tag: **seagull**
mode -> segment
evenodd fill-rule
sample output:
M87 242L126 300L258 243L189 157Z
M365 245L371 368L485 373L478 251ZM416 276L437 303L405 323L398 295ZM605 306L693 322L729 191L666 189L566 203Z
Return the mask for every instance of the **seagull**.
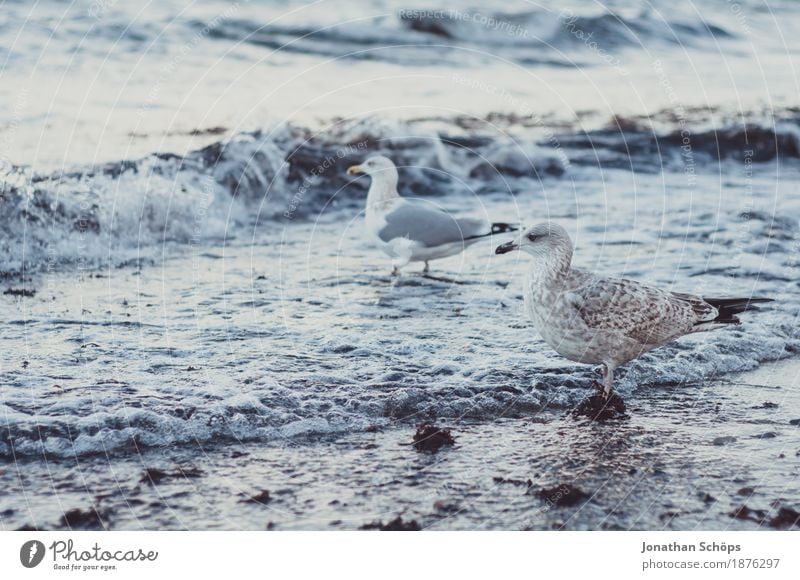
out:
M767 298L711 298L666 291L632 280L605 277L571 267L573 245L565 229L555 223L545 222L526 229L518 239L498 246L495 254L504 254L516 250L523 250L534 258L525 282L524 297L526 311L546 343L562 356L575 362L601 365L603 384L596 383L606 400L612 396L614 369L649 351L687 334L707 331L739 324L738 314L751 308L751 304L773 301Z
M366 224L368 232L378 243L383 251L391 257L393 268L392 275L399 275L399 269L411 262L425 262L423 274L429 273L429 261L459 254L468 246L494 234L516 231L517 227L504 223L490 224L487 220L472 218L457 218L423 200L402 198L397 191L398 173L395 165L388 157L374 156L359 165L348 167L347 175L367 174L371 177L366 206Z

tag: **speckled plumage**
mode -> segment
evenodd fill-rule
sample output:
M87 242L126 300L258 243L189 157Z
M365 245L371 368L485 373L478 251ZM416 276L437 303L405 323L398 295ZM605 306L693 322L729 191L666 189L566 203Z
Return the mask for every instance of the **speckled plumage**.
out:
M604 391L608 395L612 389L614 369L650 350L685 335L738 323L734 314L746 309L751 301L762 301L766 299L705 299L693 295L666 291L632 280L605 277L571 267L573 248L567 232L555 223L543 223L529 229L516 241L498 247L497 254L520 248L535 257L525 281L524 296L526 311L546 342L561 355L576 362L604 365ZM719 308L707 300L728 304ZM722 308L727 308L724 318L719 315Z

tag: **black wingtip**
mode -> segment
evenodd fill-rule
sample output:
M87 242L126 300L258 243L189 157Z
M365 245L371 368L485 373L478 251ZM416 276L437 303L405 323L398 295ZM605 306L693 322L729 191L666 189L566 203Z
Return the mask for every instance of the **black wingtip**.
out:
M749 310L757 310L754 304L770 302L774 302L774 299L762 297L719 298L708 298L704 297L703 300L718 310L718 316L715 322L737 324L741 323L736 315Z
M490 230L488 233L471 236L463 239L465 241L486 238L493 235L507 233L516 231L520 229L520 225L500 222L492 223Z
M492 235L512 232L517 231L521 228L518 224L512 224L500 222L491 224L491 233Z

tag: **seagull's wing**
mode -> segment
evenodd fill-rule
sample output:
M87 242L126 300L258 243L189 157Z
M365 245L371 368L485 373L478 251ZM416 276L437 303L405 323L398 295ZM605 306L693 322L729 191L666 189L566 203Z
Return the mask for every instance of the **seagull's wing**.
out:
M694 295L682 293L669 293L672 297L687 303L690 305L695 316L694 324L713 321L717 318L719 311L715 306L711 304L701 297Z
M489 229L488 223L480 219L468 218L455 218L447 213L421 201L406 200L387 212L384 217L386 224L378 231L378 235L385 243L397 238L407 238L426 247L435 247L455 242L463 242L465 238L488 233Z
M565 298L589 328L617 332L647 345L661 344L691 331L694 325L705 320L712 320L716 315L716 309L698 297L668 292L632 280L592 277L584 284L568 291Z

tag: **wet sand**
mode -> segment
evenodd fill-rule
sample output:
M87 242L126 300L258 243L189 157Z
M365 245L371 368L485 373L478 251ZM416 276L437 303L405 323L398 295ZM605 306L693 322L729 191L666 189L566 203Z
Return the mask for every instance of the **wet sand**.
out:
M777 515L781 507L800 510L800 359L793 359L762 365L756 370L681 388L638 388L627 398L629 419L600 424L573 418L566 410L544 411L528 417L483 423L442 421L453 430L456 443L433 454L417 452L411 444L415 426L409 420L342 436L285 440L278 444L211 445L186 448L165 447L114 458L99 457L51 461L23 461L0 468L0 483L6 491L0 505L3 529L225 529L330 530L353 529L394 520L432 530L619 529L738 530L773 529L766 521ZM744 504L750 519L732 517Z

